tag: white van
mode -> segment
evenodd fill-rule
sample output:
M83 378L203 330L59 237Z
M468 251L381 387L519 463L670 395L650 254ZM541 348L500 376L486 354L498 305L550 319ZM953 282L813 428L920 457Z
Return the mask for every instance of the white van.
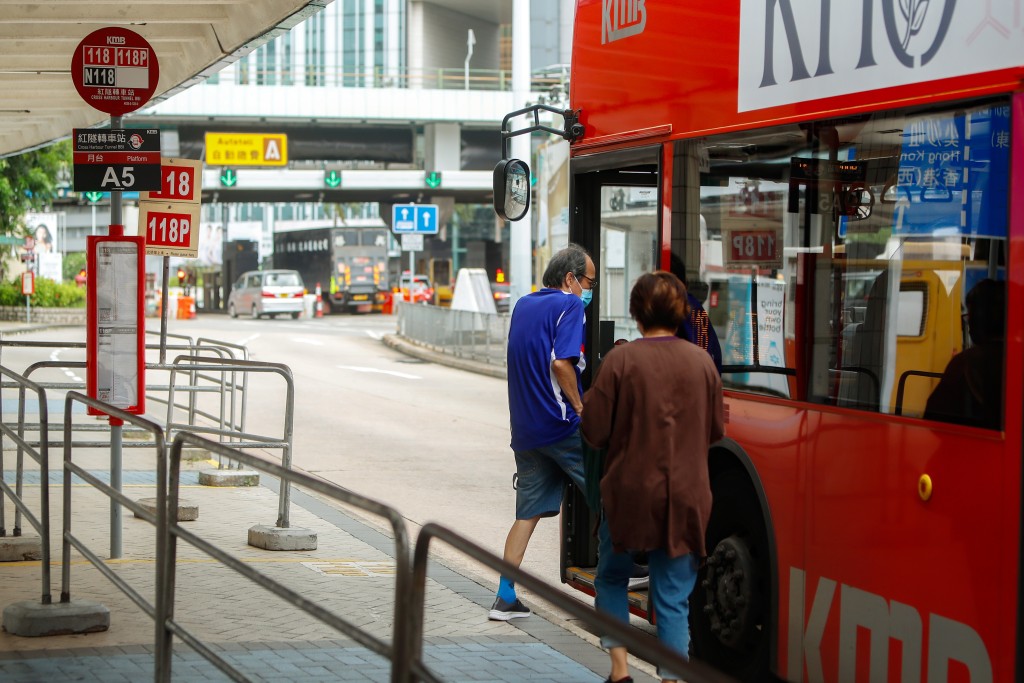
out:
M305 289L300 274L293 270L269 270L265 271L250 271L242 274L233 285L228 298L228 312L233 319L240 314L247 314L256 319L265 315L270 316L290 314L292 318L299 318L303 310L303 300Z

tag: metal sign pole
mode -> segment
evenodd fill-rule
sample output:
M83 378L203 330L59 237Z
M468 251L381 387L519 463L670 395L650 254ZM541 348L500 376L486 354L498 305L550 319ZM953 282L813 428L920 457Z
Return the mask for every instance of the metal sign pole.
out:
M123 466L122 449L122 423L120 419L109 418L111 429L111 457L110 480L111 488L120 493L122 489L122 470ZM120 502L112 498L110 504L110 523L111 527L110 548L110 559L122 558L123 509ZM110 225L123 226L122 209L122 192L118 190L111 190L111 206ZM110 121L110 129L120 129L122 125L122 117L118 115L112 115ZM108 235L110 230L108 226Z
M162 290L161 294L160 337L160 342L159 361L162 366L166 363L166 345L169 295L168 292L168 283L170 274L169 267L169 256L163 256Z

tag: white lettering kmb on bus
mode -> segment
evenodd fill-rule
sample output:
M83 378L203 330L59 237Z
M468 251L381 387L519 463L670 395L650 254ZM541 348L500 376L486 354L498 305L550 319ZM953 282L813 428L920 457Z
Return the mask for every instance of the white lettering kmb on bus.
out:
M1020 19L1019 0L988 0L984 2L948 0L741 0L738 110L744 111L1012 67L1024 60L1024 27Z
M823 683L828 680L846 683L865 679L864 672L856 672L858 653L858 630L869 633L868 681L886 681L889 677L890 641L897 640L901 645L900 680L904 683L947 683L951 662L957 662L968 669L970 683L991 683L993 679L991 660L985 644L978 633L968 625L934 614L928 614L927 652L923 650L923 616L913 607L846 585L840 585L838 644L838 671L826 678L822 660L822 642L832 609L837 586L836 581L823 577L818 579L809 615L804 622L806 599L806 576L803 570L790 567L788 650L788 680L804 683L804 664L807 672L806 683ZM922 679L922 661L928 667Z
M643 33L646 25L647 15L645 5L645 0L602 0L602 45L607 43Z

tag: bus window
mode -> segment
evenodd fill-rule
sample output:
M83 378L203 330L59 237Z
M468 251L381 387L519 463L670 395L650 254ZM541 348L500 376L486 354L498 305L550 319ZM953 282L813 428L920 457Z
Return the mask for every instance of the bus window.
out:
M600 319L614 322L614 338L631 340L641 336L629 314L629 294L638 276L658 268L658 214L655 202L657 195L657 187L645 187L602 185L601 190L601 254L597 261L599 265L598 278L600 285L599 301Z
M773 134L737 134L695 142L685 141L676 144L677 183L687 201L673 209L673 251L680 255L686 265L691 290L702 302L721 345L724 387L791 398L795 361L793 357L795 270L785 259L787 245L797 245L800 217L786 213L788 187L786 180L790 157L805 146L804 135L797 129L780 131L776 141ZM682 179L683 170L695 164L679 163L682 158L708 158L710 167L700 174L699 186Z

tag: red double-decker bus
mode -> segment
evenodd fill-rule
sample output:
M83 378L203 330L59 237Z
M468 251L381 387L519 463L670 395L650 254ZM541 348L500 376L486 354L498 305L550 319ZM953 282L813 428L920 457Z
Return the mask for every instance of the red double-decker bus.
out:
M709 453L715 505L708 530L709 557L691 602L693 654L745 680L776 674L790 681L1007 681L1024 679L1021 574L1024 344L1024 2L1007 0L580 0L576 9L570 100L585 133L571 144L570 237L593 253L601 285L588 312L587 355L599 357L617 339L639 336L628 315L628 293L637 275L682 260L690 290L702 301L722 349L728 436ZM563 580L592 592L595 545L586 504L576 496L563 514ZM635 612L646 614L645 593L631 594Z

